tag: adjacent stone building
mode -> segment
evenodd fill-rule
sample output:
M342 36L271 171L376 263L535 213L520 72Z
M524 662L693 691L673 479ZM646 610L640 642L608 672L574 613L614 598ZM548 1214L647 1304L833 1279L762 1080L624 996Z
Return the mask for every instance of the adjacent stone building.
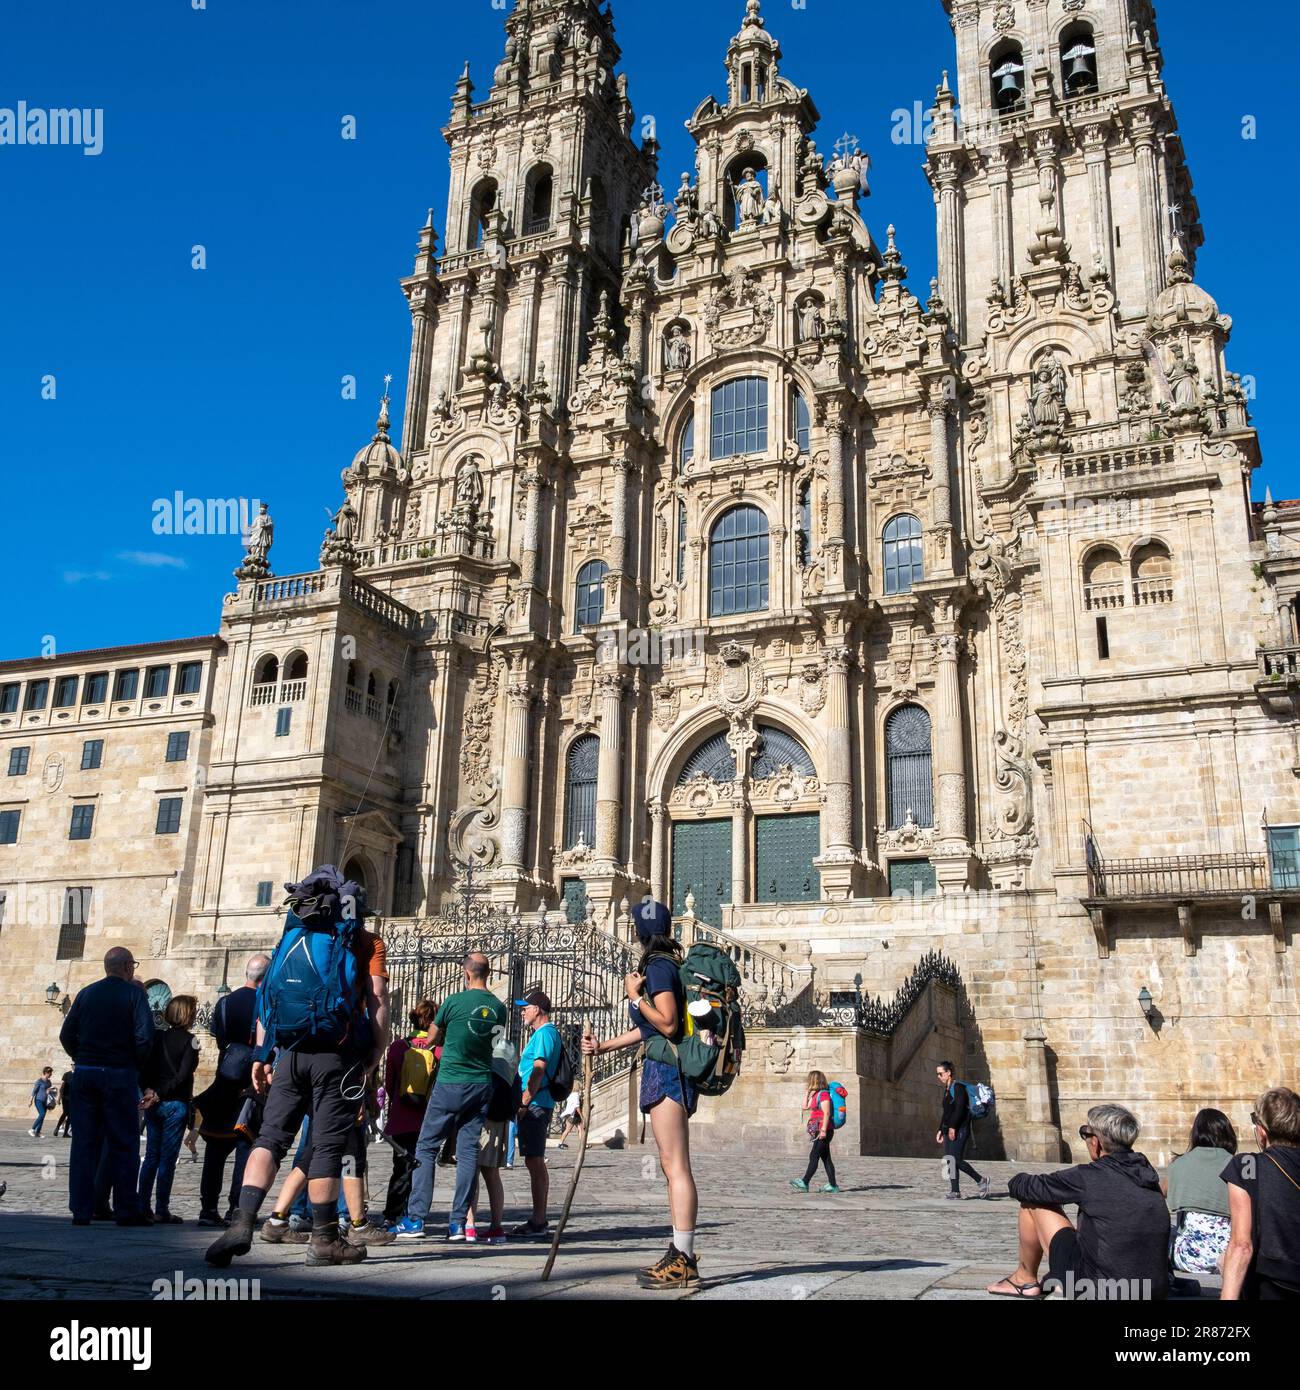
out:
M640 142L611 18L594 0L518 0L489 90L477 97L467 69L452 95L450 211L441 255L430 214L405 281L413 331L400 450L383 401L375 435L342 474L344 499L312 574L273 576L269 524L256 525L190 708L121 711L122 767L149 759L154 731L193 720L194 783L165 854L141 826L138 801L176 799L162 767L127 786L108 765L88 861L61 834L76 796L47 770L83 733L26 712L33 684L99 664L96 653L5 666L0 752L29 739L32 769L0 788L16 834L0 848L0 884L95 882L147 864L172 894L100 925L66 967L55 926L0 928L9 1109L55 1032L37 980L53 970L60 993L91 977L101 944L123 936L167 985L213 995L228 956L273 938L280 883L327 859L348 866L391 920L435 913L468 861L504 908L550 907L617 931L622 902L650 893L728 936L830 1010L897 988L931 949L951 959L967 991L963 1069L993 1079L1007 1151L1053 1158L1095 1099L1130 1102L1159 1154L1177 1147L1197 1104L1217 1103L1242 1124L1258 1090L1296 1075L1297 719L1300 514L1285 503L1252 508L1249 483L1260 458L1242 379L1227 369L1230 320L1194 278L1202 232L1148 0L947 0L958 56L936 93L925 160L937 208L939 277L918 300L889 220L865 217L870 158L842 139L828 159L815 143L818 108L798 79L816 55L785 55L755 0L725 53L726 90L690 115L696 168L665 194L653 139ZM748 1087L818 1062L816 1033L755 1051Z

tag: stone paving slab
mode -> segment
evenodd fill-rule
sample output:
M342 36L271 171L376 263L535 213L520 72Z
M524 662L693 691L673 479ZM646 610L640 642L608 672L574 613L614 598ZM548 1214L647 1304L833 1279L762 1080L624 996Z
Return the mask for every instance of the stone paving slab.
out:
M318 1269L305 1265L302 1246L268 1246L259 1242L223 1276L203 1263L202 1254L216 1233L196 1225L199 1166L182 1151L171 1205L187 1224L134 1229L100 1223L75 1229L67 1213L67 1142L47 1135L34 1142L19 1125L0 1121L0 1177L9 1187L0 1204L0 1298L154 1298L154 1280L216 1276L260 1281L262 1298L593 1299L664 1298L636 1287L633 1275L661 1255L668 1242L666 1196L653 1148L590 1149L552 1281L539 1282L548 1242L522 1241L499 1247L448 1245L440 1236L371 1250L365 1263L346 1269ZM836 1155L842 1195L802 1194L787 1186L801 1167L792 1157L739 1152L699 1154L694 1162L702 1201L697 1244L704 1284L694 1299L797 1300L985 1298L983 1286L1014 1268L1015 1206L1005 1192L1006 1179L1026 1164L973 1162L993 1180L993 1199L946 1202L939 1161ZM528 1214L528 1178L522 1164L505 1174L507 1225ZM561 1207L577 1150L549 1153L552 1213ZM387 1144L369 1147L371 1207L381 1206L391 1162ZM443 1222L452 1174L438 1171L434 1218Z

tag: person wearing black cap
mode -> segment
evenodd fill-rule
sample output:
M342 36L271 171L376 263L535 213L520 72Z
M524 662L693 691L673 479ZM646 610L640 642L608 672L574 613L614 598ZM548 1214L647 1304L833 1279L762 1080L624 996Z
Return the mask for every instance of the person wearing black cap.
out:
M646 1057L642 1064L639 1107L649 1116L661 1167L667 1183L673 1236L667 1252L653 1267L637 1275L640 1286L653 1289L678 1289L698 1287L700 1281L694 1248L698 1198L690 1162L688 1122L697 1105L698 1093L677 1066ZM686 1001L679 971L681 948L673 937L670 909L647 898L631 914L644 951L636 970L624 978L632 1030L617 1037L601 1041L586 1036L582 1051L601 1055L637 1045L659 1034L677 1043L683 1035Z
M531 1035L520 1058L519 1069L522 1097L517 1119L518 1142L530 1177L532 1210L529 1220L516 1226L510 1234L515 1237L538 1236L548 1232L549 1175L545 1158L548 1131L555 1103L548 1086L548 1080L554 1077L562 1050L562 1041L558 1029L550 1022L551 1000L541 989L533 989L513 1003L522 1010L522 1022Z

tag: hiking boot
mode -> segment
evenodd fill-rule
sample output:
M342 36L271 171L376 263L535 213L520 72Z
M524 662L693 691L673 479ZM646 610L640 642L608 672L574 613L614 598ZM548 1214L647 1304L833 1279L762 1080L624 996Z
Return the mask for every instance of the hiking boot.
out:
M251 1248L255 1222L255 1215L238 1209L227 1229L209 1247L205 1254L205 1261L219 1268L227 1268L234 1257L247 1254Z
M807 1182L801 1178L790 1180L789 1185L796 1190L805 1193L809 1191L809 1186Z
M259 1233L260 1241L271 1244L306 1244L310 1238L308 1232L294 1230L286 1220L271 1217L264 1222Z
M371 1222L355 1224L350 1227L345 1238L348 1244L361 1247L390 1245L396 1241L397 1236L382 1225Z
M313 1266L336 1265L349 1265L358 1263L366 1258L367 1251L364 1246L353 1244L341 1237L337 1223L314 1230L309 1239L305 1262Z
M700 1283L696 1258L686 1256L671 1243L665 1256L649 1269L637 1275L639 1287L650 1289L678 1289L697 1288Z
M200 1211L197 1225L225 1229L230 1223L215 1210Z

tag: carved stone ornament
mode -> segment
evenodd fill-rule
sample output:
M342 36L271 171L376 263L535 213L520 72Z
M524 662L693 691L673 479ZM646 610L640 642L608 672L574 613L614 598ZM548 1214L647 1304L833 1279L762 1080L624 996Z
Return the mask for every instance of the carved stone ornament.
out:
M669 805L675 809L703 816L718 808L729 809L733 797L734 783L719 783L712 780L707 773L701 772L694 777L674 788L669 798Z
M42 773L42 787L45 792L52 795L58 791L64 783L65 765L63 756L58 753L50 753L45 760Z
M758 345L767 339L774 314L774 305L771 295L760 286L752 270L741 268L733 272L714 294L702 312L708 336L715 349Z
M776 777L751 781L749 790L750 798L753 802L770 801L787 810L804 800L820 798L821 784L819 779L796 772L791 764L781 764Z
M488 783L471 789L469 802L452 813L448 828L448 845L453 857L463 863L472 863L480 867L487 867L495 861L499 853L499 817L495 806L499 791L494 776Z
M475 678L463 720L460 765L465 782L472 787L490 785L492 733L496 709L500 666L494 662L488 672Z
M708 684L714 703L720 708L734 715L748 714L756 705L766 689L766 682L760 666L754 661L749 652L735 642L727 642L720 647L709 673Z
M789 1072L795 1056L795 1048L788 1039L774 1039L768 1045L767 1054L768 1070L775 1074L784 1075Z
M798 696L800 705L807 714L815 715L820 712L826 702L826 669L820 661L812 661L802 664L798 686Z
M668 681L662 680L653 687L652 695L654 723L663 731L668 731L676 721L680 713L681 695L680 689Z
M1015 27L1016 19L1014 3L1000 3L995 7L993 22L994 28L1001 33L1006 33Z
M933 847L936 841L936 833L933 827L921 827L915 820L913 811L909 806L903 825L894 829L881 828L878 833L878 850L885 853L892 852L911 852Z
M587 845L580 830L576 844L568 849L552 848L552 863L554 869L562 871L571 870L590 865L594 860L592 848Z

